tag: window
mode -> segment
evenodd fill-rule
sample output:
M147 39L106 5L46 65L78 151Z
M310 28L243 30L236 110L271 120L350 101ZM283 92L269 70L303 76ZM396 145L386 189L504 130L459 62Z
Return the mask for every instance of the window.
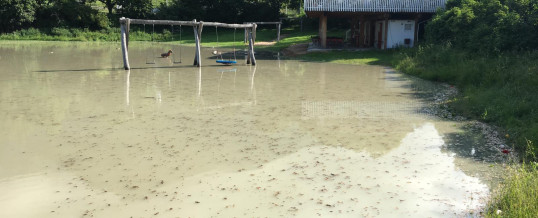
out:
M404 26L404 30L412 30L412 24L405 24Z

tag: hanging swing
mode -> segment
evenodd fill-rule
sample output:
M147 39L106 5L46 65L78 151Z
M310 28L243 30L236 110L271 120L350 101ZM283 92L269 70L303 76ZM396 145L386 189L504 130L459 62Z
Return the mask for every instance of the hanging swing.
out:
M151 52L151 57L148 57L148 55L146 55L146 64L155 64L155 55L153 50L154 34L154 23L153 26L151 37L151 44L150 48ZM144 34L145 32L145 23L144 25Z
M235 64L237 63L236 59L235 50L235 38L236 28L234 28L234 46L233 50L234 60L232 60L229 58L228 60L224 60L222 56L222 53L220 53L216 51L214 51L214 55L215 53L218 55L217 58L216 63L218 63L226 65L230 65ZM216 34L217 40L217 47L219 47L218 33L217 29L219 28L215 27ZM220 55L220 60L219 58Z
M179 30L180 34L179 39L179 46L176 46L176 48L179 47L179 55L176 57L175 53L173 56L173 60L172 60L174 64L178 64L182 63L181 58L181 53L182 47L181 49L182 33L182 27L180 24L180 28ZM172 43L174 40L174 25L170 25L172 26Z

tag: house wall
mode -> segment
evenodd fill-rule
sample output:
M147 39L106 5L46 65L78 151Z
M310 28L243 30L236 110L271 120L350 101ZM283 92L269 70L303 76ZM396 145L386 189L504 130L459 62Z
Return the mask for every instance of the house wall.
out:
M413 47L414 43L415 20L389 20L388 32L387 41L387 48L395 48L399 46ZM405 39L409 39L409 44L405 45ZM407 24L407 29L405 28Z
M399 46L403 46L412 47L414 46L414 42L415 20L389 20L388 28L387 43L387 48L395 48ZM383 49L384 45L383 44L385 33L384 21L375 21L375 34L374 47ZM410 42L407 46L405 43L405 39L409 39ZM377 46L380 41L381 43L381 47ZM380 32L380 24L382 24L382 28ZM409 29L405 29L407 23ZM378 37L381 31L381 38ZM381 39L381 41L378 40Z

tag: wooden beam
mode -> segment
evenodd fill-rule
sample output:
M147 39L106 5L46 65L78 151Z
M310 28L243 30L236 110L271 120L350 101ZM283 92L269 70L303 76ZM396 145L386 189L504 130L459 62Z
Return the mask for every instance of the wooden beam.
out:
M198 67L201 67L201 63L200 42L200 38L198 34L199 34L198 26L193 26L195 41L195 54L193 66L194 65ZM196 22L196 20L193 21Z
M418 40L418 25L421 15L422 14L417 14L415 17L414 30L414 34L413 47L415 44Z
M249 54L251 62L252 65L256 65L256 62L254 50L254 38L253 33L250 33L249 36ZM252 31L255 32L255 31L256 30ZM255 27L254 28L255 30Z
M201 36L203 28L205 24L203 21L200 21L198 27L198 31L199 43L201 43L201 38L202 38Z
M364 47L365 37L365 18L361 16L359 19L359 48L360 48Z
M252 24L253 23L253 24L262 25L269 25L282 24L282 22L244 22L244 23L248 23Z
M246 59L246 64L251 64L251 57L250 53L251 55L250 40L250 34L252 30L253 29L245 29L246 31L246 40L249 44L247 48L248 48Z
M130 28L130 19L127 19L126 22L126 44L127 50L129 46L129 42Z
M319 19L320 19L320 34L321 46L322 48L326 48L327 46L327 17L326 15L322 15Z
M385 14L385 23L384 30L385 28L384 39L384 49L387 49L387 45L388 33L389 15L390 14Z
M140 24L161 25L172 25L193 26L198 26L201 21L200 22L188 21L183 21L161 20L154 20L134 19L130 19L130 23L133 24ZM246 24L230 24L214 22L204 22L205 27L206 26L213 26L227 28L250 28L254 25L252 23ZM120 19L120 23L125 22Z
M129 70L130 69L128 55L126 29L126 24L121 24L121 28L120 26L121 32L121 45L123 57L124 67L125 70Z
M256 39L257 24L253 24L252 31L252 38L254 44Z

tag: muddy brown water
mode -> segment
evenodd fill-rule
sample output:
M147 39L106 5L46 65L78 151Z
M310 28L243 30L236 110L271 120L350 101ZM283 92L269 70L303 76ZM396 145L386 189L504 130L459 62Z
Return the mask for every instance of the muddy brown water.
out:
M147 45L132 42L130 54L132 70L123 71L119 45L114 43L0 42L0 217L301 217L438 217L471 216L479 214L501 172L499 165L480 157L481 152L488 153L479 136L466 140L465 122L444 121L423 111L431 102L427 96L446 87L408 78L382 66L355 66L280 60L273 56L259 56L257 67L245 65L241 55L238 66L217 65L208 47L203 52L202 68L191 67L193 48L182 48L182 64L174 64L168 59L157 58L154 64L146 64L146 58L170 48L165 44Z

